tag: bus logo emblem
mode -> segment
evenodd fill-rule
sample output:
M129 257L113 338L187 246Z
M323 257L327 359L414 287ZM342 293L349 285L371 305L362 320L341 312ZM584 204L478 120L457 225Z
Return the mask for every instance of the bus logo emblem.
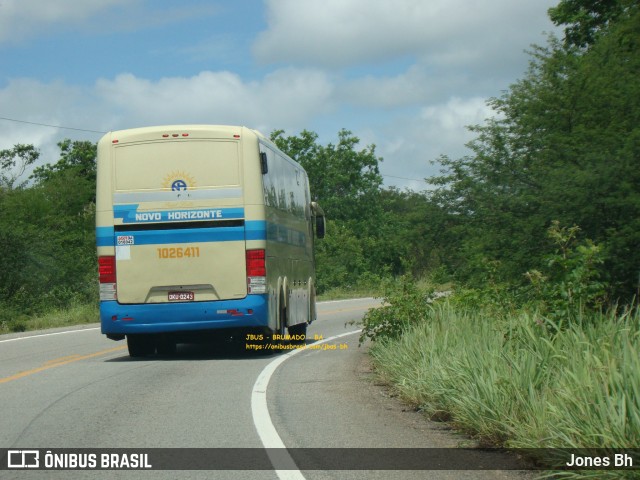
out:
M187 190L187 185L185 181L180 179L179 179L172 182L171 187L172 191L182 191Z
M194 178L185 171L174 171L165 176L161 186L175 192L182 192L192 188L196 187L196 182Z

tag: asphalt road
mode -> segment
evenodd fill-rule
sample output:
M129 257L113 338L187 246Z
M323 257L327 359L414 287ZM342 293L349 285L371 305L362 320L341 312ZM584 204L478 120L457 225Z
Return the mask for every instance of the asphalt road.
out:
M406 407L383 386L377 385L371 373L365 347L358 347L357 327L347 323L361 318L366 309L377 304L373 298L319 303L319 319L309 327L306 348L265 356L246 350L245 346L215 346L179 345L177 356L130 359L124 342L112 342L101 335L97 325L0 337L0 448L136 448L337 448L389 448L456 447L464 439L449 432L445 426L428 422L418 413ZM470 478L481 479L525 478L522 473L510 471L424 471L301 470L65 471L0 470L1 479L83 479L110 478L171 479L175 478L286 479ZM308 450L309 455L322 455L322 451Z

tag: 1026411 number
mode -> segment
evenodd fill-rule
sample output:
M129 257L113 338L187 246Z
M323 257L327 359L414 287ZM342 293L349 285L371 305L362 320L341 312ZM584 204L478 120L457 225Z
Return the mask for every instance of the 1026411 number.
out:
M200 251L199 247L170 247L168 248L157 248L158 258L163 259L168 259L191 258L200 257Z

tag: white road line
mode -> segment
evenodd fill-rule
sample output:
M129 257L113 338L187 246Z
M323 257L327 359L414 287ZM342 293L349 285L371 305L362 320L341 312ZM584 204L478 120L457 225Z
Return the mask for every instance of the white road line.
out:
M18 337L4 340L0 340L0 343L29 339L43 337L73 333L90 331L99 330L101 327L94 327L90 328L72 330L42 334L34 335L30 335L22 337Z
M262 371L258 377L253 387L251 399L251 404L253 420L256 429L263 445L266 449L275 448L282 449L286 448L272 423L267 404L267 388L272 375L281 364L288 359L297 354L307 350L303 348L299 348L277 358L268 364ZM280 480L306 480L300 471L296 469L290 470L276 470L276 474ZM361 330L356 330L333 336L314 343L314 345L330 342L339 338L361 332ZM294 467L295 463L289 455L288 459ZM283 458L280 455L279 460Z

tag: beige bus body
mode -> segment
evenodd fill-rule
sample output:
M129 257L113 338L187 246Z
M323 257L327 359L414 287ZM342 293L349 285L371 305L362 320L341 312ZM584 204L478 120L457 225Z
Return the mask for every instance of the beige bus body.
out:
M282 153L264 135L244 127L201 125L176 125L116 131L106 134L98 143L96 219L100 280L102 332L114 339L128 338L131 355L145 354L182 341L195 341L219 333L252 332L261 336L288 331L300 335L315 317L314 224L324 225L320 209L310 201L307 175L302 167Z

